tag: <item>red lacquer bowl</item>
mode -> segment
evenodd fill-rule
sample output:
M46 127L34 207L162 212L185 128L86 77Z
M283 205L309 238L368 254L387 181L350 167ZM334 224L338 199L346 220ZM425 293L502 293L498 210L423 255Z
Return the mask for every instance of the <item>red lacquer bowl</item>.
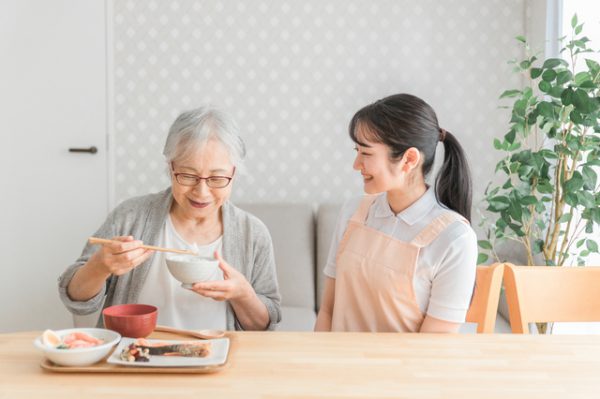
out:
M158 310L155 306L142 304L123 304L121 305L115 305L104 309L102 312L105 328L115 331L122 335L123 337L140 338L146 337L152 333L156 327Z

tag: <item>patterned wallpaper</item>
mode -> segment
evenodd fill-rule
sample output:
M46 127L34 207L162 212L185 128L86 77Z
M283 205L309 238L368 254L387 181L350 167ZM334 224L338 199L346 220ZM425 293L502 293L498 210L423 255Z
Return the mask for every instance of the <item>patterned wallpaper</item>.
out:
M395 92L408 92L424 98L436 109L441 126L457 135L467 150L474 173L476 199L480 198L495 165L491 138L505 133L508 119L506 111L499 109L498 95L504 90L519 84L506 61L521 56L514 37L524 32L524 0L451 0L447 1L425 0L317 0L127 1L115 0L112 7L112 99L114 117L111 128L115 139L114 204L134 195L157 191L169 185L161 152L168 127L180 111L210 103L229 111L239 124L248 148L248 173L238 178L233 199L246 202L340 202L363 191L359 175L352 170L354 148L347 134L347 125L354 112L368 103Z

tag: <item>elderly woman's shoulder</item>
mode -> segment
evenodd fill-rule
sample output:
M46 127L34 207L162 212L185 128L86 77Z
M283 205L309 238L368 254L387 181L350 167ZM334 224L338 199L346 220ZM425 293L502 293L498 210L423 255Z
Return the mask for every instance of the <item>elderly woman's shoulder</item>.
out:
M114 214L129 214L133 213L146 212L150 209L168 205L171 200L170 190L168 189L159 192L142 195L130 198L125 200L115 207L113 211Z

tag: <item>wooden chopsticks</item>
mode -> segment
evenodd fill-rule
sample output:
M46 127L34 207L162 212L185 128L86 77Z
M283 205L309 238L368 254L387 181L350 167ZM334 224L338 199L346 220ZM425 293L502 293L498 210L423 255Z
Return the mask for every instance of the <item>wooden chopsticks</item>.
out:
M163 252L169 252L183 254L196 255L198 254L194 252L189 250L184 250L167 248L147 245L142 245L141 248L158 251ZM104 244L117 243L121 243L121 241L99 238L90 236L88 240L90 244Z

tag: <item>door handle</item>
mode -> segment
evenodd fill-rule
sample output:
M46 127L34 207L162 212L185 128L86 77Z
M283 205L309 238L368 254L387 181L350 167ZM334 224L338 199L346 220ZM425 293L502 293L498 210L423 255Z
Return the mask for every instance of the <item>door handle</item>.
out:
M80 153L87 153L94 154L98 152L98 151L97 147L93 146L92 146L88 148L69 148L69 152Z

